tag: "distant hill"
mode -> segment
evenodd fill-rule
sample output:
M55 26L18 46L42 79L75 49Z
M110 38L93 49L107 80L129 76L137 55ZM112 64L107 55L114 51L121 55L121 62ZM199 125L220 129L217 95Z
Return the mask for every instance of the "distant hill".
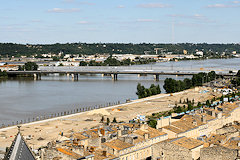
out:
M33 55L37 55L49 53L53 53L57 54L62 51L65 54L85 54L89 55L94 54L105 54L103 53L110 54L143 54L147 51L148 54L155 54L154 48L161 48L158 52L159 54L165 52L172 52L175 54L182 54L183 50L187 50L189 54L195 53L197 49L204 52L208 55L215 55L217 52L221 54L224 52L228 55L234 51L240 52L240 44L208 44L204 43L198 44L189 43L169 44L150 44L144 43L140 44L136 44L128 43L130 44L116 43L93 43L89 44L85 43L74 43L58 44L60 43L52 44L48 44L42 45L38 44L34 45L29 44L25 45L21 44L5 43L0 43L0 55L5 57L5 55L18 57L22 55L28 56Z

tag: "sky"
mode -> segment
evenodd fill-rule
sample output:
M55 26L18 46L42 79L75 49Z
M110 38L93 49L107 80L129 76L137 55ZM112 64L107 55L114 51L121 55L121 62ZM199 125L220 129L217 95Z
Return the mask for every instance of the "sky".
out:
M240 0L0 0L0 42L4 43L41 44L64 43L80 42L93 43L187 43L240 43Z

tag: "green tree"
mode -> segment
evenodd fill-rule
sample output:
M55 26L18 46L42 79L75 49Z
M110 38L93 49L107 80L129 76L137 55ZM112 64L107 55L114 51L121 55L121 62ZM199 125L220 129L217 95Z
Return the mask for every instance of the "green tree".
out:
M6 71L1 71L1 68L0 71L0 77L8 77L8 75Z
M122 61L121 64L127 66L131 64L131 60L130 59L126 59Z
M112 122L115 123L117 123L116 117L114 117Z
M202 105L201 102L198 102L197 106L199 109Z
M63 63L61 63L57 66L64 66Z
M156 86L157 94L160 94L161 92L161 90L159 84Z
M105 65L114 66L120 66L121 65L120 61L116 60L118 59L112 58L112 56L109 56L104 62Z
M137 86L137 90L136 94L137 94L139 99L142 98L146 97L145 96L145 88L146 87L142 86L139 82Z
M104 120L104 116L103 115L100 121L102 123L103 123L105 119Z
M190 89L192 86L192 82L189 78L185 78L183 81L185 85L185 89Z
M53 61L59 61L60 58L56 56L52 57L53 59Z
M166 78L164 82L164 86L163 87L167 93L174 93L175 91L176 80L175 80L171 78Z
M175 113L179 113L183 112L183 108L179 106L177 107L175 107L174 110Z
M187 109L188 111L193 110L193 107L189 102L188 105Z
M240 77L240 71L239 69L236 75L238 77Z
M157 122L155 119L152 119L148 121L148 125L153 128L156 128Z
M24 70L29 71L38 70L38 65L34 62L28 62L24 64L21 69Z
M210 107L211 105L211 104L209 100L207 100L206 103L206 105Z
M216 76L216 75L215 71L212 71L208 73L208 77L210 78L210 82L211 81L215 80Z
M87 66L88 64L88 63L84 61L80 61L79 66Z
M110 120L111 119L107 118L107 122L106 122L108 126L110 124Z

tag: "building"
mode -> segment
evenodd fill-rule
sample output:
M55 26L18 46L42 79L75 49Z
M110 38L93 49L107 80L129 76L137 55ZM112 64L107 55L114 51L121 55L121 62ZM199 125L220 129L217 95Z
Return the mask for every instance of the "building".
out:
M202 148L200 152L200 159L203 160L235 160L239 159L238 152L238 150L234 149L227 148L222 146L214 146L212 147Z
M8 150L4 159L5 160L35 160L35 157L31 150L28 146L20 132L20 128L19 126L19 130L13 142L12 143L12 144Z
M154 144L153 147L153 154L152 158L155 160L175 160L173 159L182 160L195 160L199 158L200 156L200 149L203 148L204 144L202 141L196 139L184 137L178 137L180 138L170 139Z
M236 121L240 121L240 117L238 116L240 113L240 108L239 104L233 103L229 103L227 102L222 105L216 106L215 109L211 108L205 107L199 110L193 111L192 110L191 114L187 114L183 116L179 119L173 121L173 117L162 118L157 121L157 129L161 129L163 133L164 132L167 133L169 138L175 138L184 136L194 138L196 138L204 136L208 136L213 133L216 133L216 130L229 123Z
M118 139L113 140L109 142L104 143L103 146L107 151L108 152L115 155L121 159L119 160L126 160L133 159L137 160L144 159L151 159L153 153L152 152L152 148L153 144L166 140L168 138L167 134L159 131L159 130L149 127L146 125L142 125L139 129L135 130L129 134L128 134L124 136L121 135L121 131L118 131L119 135L118 134Z

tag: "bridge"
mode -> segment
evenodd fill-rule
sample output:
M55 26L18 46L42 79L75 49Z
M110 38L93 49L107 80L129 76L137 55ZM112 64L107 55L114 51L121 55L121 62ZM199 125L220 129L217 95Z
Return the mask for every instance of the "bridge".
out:
M104 68L106 69L88 69L76 70L72 69L66 70L46 70L26 71L7 71L8 75L11 76L16 76L20 75L25 76L33 76L35 80L39 80L41 79L41 75L56 74L65 74L72 77L73 80L78 80L79 75L84 74L100 74L103 76L107 75L111 76L114 81L115 81L118 79L118 75L124 74L128 74L143 75L153 75L155 80L158 81L160 75L176 75L180 76L189 75L191 76L199 73L201 71L173 71L153 70L137 70L127 69L123 70L119 69L108 69ZM225 73L219 72L218 75L223 76L233 76L236 74L232 73Z

